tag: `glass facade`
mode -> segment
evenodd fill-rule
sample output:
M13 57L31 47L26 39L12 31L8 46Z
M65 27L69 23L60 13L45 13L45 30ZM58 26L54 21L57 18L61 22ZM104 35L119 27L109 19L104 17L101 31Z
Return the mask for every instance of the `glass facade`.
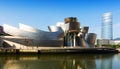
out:
M107 39L112 40L113 38L112 24L112 13L110 12L106 13L105 12L102 16L102 29L101 33L102 31L101 38L103 39Z

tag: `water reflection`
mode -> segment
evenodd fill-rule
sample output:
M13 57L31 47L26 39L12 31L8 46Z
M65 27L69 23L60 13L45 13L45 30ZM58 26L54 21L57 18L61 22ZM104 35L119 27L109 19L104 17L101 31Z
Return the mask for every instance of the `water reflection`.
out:
M120 54L68 54L70 55L64 54L60 54L56 55L50 54L34 55L17 55L11 54L13 55L0 55L0 69L113 69L117 68L115 66L116 64L120 64ZM116 57L118 61L117 62L115 61ZM120 66L118 66L119 67L120 69Z

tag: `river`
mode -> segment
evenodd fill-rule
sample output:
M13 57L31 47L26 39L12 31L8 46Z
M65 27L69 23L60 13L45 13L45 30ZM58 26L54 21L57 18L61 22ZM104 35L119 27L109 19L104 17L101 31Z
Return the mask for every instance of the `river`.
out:
M36 53L36 55L26 54L17 55L13 54L0 54L0 69L120 69L120 53L116 54L111 54L105 53L107 54L41 54L37 55Z

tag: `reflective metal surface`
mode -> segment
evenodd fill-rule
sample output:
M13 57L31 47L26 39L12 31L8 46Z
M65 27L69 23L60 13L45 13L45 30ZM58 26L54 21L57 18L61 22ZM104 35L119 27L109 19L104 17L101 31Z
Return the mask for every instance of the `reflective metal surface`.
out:
M13 45L18 46L18 44L28 46L34 46L39 47L37 46L41 46L45 47L43 46L52 47L50 46L56 47L54 46L58 47L61 46L68 47L66 46L77 47L75 46L90 48L88 47L94 46L96 38L96 34L92 34L88 33L88 31L89 27L87 26L86 26L82 28L80 28L80 24L81 23L77 22L77 18L75 17L70 17L67 20L69 19L71 21L67 21L67 23L64 23L66 22L66 18L65 18L65 22L57 22L58 23L54 26L48 26L49 31L43 31L32 27L21 23L19 23L19 28L14 27L6 24L3 25L4 31L6 33L12 36L6 37L2 37L4 42L8 43L8 45ZM20 38L16 38L16 36L19 37L21 37L21 40ZM88 34L87 36L86 34L87 34Z
M7 40L14 41L15 42L14 40L16 40L17 43L18 42L22 44L26 43L22 41L27 40L32 40L31 44L32 43L34 43L30 45L32 46L34 44L37 46L63 46L62 40L61 37L58 36L61 35L62 31L52 32L47 32L36 29L26 25L22 24L20 24L20 29L18 28L16 28L12 26L5 24L3 25L5 33L12 35L11 37L14 37L12 38L3 38ZM20 41L20 39L17 40L17 39L15 39L14 36L18 36L23 38L24 39Z
M22 37L32 38L32 39L37 39L37 40L57 40L57 39L60 39L58 37L62 32L45 32L45 31L38 30L28 26L26 26L22 24L22 25L20 25L20 29L19 28L15 28L15 27L5 24L3 26L4 27L4 30L7 33L11 35L14 35L14 36L22 36ZM31 30L31 29L33 29ZM25 28L24 27L25 27ZM31 28L31 29L30 28ZM33 31L34 31L34 32Z
M97 35L94 33L88 33L86 37L86 40L90 47L94 47L94 46L96 39Z
M57 26L48 26L49 31L52 32L63 32L62 28Z

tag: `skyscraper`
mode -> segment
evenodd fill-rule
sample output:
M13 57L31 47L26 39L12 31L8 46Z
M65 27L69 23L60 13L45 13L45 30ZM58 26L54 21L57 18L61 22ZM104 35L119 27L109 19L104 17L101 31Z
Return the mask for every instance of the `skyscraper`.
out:
M104 13L102 16L102 32L101 30L102 34L101 32L101 38L103 39L107 39L112 40L113 39L113 35L112 24L112 13L110 12L106 12L108 13Z

